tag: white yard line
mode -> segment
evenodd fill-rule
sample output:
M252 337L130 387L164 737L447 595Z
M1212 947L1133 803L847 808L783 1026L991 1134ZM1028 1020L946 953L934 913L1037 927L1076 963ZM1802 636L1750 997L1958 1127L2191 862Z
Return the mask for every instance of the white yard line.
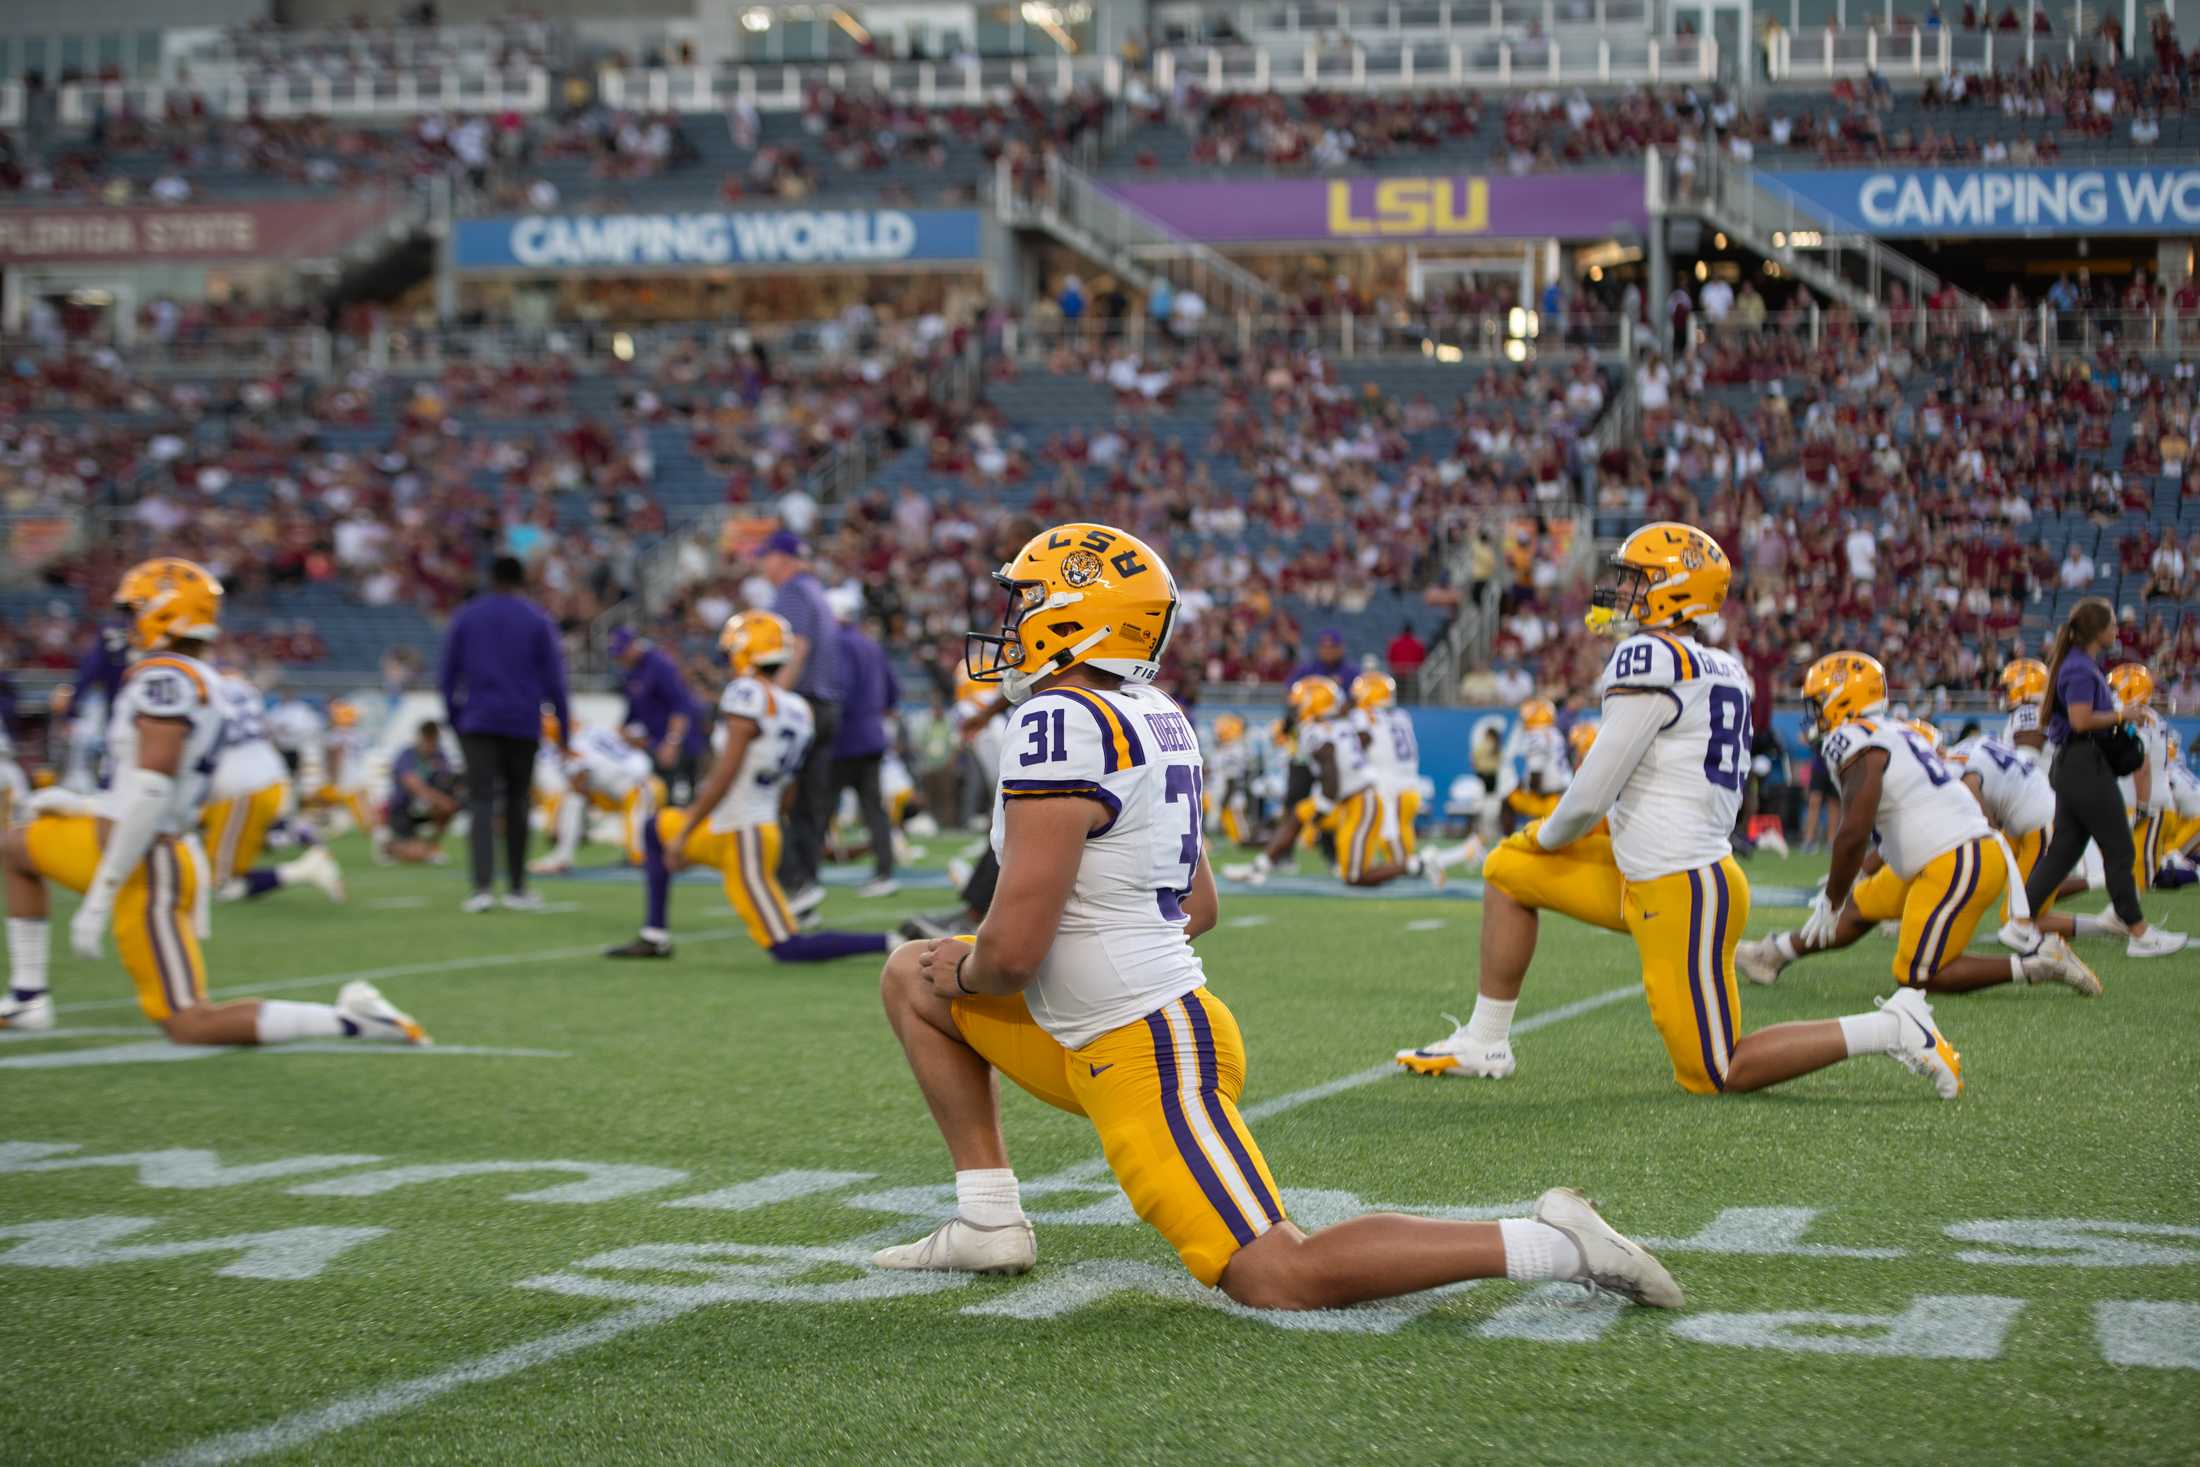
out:
M352 980L379 981L384 979L424 976L601 955L604 944L484 955L439 961L388 966L208 990L210 999L254 997L269 993L311 988L334 988ZM746 937L746 928L722 928L675 935L676 944L696 945ZM135 998L57 1004L57 1012L70 1013L137 1008Z
M216 1467L294 1449L349 1428L413 1409L465 1385L498 1380L632 1332L661 1324L704 1306L700 1303L672 1301L642 1305L559 1331L428 1374L287 1416L266 1426L211 1438L153 1463L150 1467ZM1248 1121L1264 1119L1401 1073L1393 1061L1260 1102L1242 1112ZM1513 1034L1524 1034L1561 1023L1642 993L1639 984L1629 984L1532 1015L1512 1025ZM1096 1159L1075 1165L1045 1180L1071 1183L1103 1174L1106 1162ZM898 1226L880 1230L849 1246L883 1246L900 1240L908 1230ZM533 953L506 961L524 961L545 956Z

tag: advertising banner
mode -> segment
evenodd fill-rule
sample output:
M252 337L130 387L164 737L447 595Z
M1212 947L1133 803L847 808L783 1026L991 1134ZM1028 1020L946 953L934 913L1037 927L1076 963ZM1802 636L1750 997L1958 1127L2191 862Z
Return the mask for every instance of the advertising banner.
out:
M389 219L396 204L385 195L369 194L314 201L285 201L250 204L0 209L0 264L189 262L327 258L340 253L363 233Z
M458 221L454 234L454 263L459 270L649 270L733 267L751 269L979 263L982 253L980 215L976 210L790 209L631 214L504 216Z
M1110 181L1103 186L1113 197L1181 235L1205 243L1429 243L1484 238L1600 239L1626 232L1643 232L1647 225L1644 177L1636 171L1533 176L1447 175L1274 180Z
M1904 169L1759 172L1758 179L1786 191L1835 230L1885 237L2070 236L2101 234L2188 234L2200 229L2200 168L2033 167L2001 169Z

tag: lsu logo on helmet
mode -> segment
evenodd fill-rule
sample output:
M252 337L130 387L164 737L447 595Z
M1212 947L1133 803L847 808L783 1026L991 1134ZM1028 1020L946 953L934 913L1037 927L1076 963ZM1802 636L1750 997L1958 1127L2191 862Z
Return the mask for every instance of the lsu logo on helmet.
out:
M1675 522L1659 522L1642 527L1627 537L1599 575L1586 619L1589 629L1602 635L1627 637L1642 629L1677 626L1719 613L1733 578L1730 560L1712 537L1698 528Z
M1811 711L1811 722L1804 735L1814 743L1838 728L1884 709L1888 698L1885 668L1874 658L1860 652L1839 651L1818 659L1806 673L1801 694Z
M2021 658L2010 662L2001 670L1998 680L2004 695L2004 706L2010 709L2044 700L2047 689L2047 667L2039 659Z
M1011 704L1026 700L1042 680L1081 663L1135 683L1155 680L1180 605L1176 584L1165 562L1141 540L1117 528L1088 522L1059 525L1032 538L993 578L1009 597L999 633L967 633L965 667L972 681L1000 684Z

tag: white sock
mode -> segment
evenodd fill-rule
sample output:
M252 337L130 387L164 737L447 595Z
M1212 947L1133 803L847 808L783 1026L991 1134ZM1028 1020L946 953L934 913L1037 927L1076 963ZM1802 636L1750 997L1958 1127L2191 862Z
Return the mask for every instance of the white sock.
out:
M1848 1056L1890 1053L1899 1044L1901 1032L1898 1014L1885 1011L1847 1016L1839 1019Z
M1011 1168L956 1171L955 1178L958 1212L965 1221L981 1227L1000 1227L1024 1221L1017 1178Z
M2023 985L2028 981L2025 970L2023 957L2012 955L2009 959L2009 965L2012 984Z
M1262 851L1256 854L1251 864L1253 869L1262 873L1268 873L1272 868L1272 864L1266 852Z
M247 895L247 885L242 877L232 877L220 886L217 892L218 899L227 902L241 900Z
M326 1004L263 999L256 1020L256 1038L260 1044L276 1044L302 1039L343 1037L352 1032L335 1008Z
M2095 936L2111 934L2112 930L2102 918L2097 916L2080 915L2074 917L2075 936Z
M1478 995L1467 1025L1467 1036L1479 1045L1492 1046L1508 1042L1510 1025L1518 1001L1504 1001Z
M1794 932L1781 932L1773 940L1773 945L1783 959L1793 962L1801 955L1797 946Z
M1504 1219L1499 1222L1505 1258L1507 1280L1519 1282L1578 1279L1585 1263L1579 1249L1565 1233L1549 1225L1533 1219Z
M6 921L7 943L10 962L10 986L15 997L27 999L47 990L50 946L50 926L45 919L9 917Z
M655 943L662 944L669 941L669 934L666 929L646 926L639 930L639 936L643 939Z
M583 834L588 811L588 802L579 796L568 795L558 810L556 841L551 856L555 860L570 864L575 856Z

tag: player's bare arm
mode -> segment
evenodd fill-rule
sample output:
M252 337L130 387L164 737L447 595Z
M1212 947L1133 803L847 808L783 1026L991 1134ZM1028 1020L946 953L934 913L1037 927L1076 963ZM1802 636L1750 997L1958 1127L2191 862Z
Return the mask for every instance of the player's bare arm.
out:
M1842 768L1843 799L1839 823L1832 843L1826 892L1828 903L1838 911L1846 901L1859 874L1868 851L1872 828L1880 803L1882 781L1889 757L1883 749L1868 749Z
M1109 821L1110 811L1097 801L1073 797L1010 800L1005 806L1001 873L995 897L960 970L960 994L1008 994L1022 991L1032 980L1051 947L1077 876L1089 833Z
M1203 852L1194 874L1192 887L1182 900L1181 904L1188 920L1185 931L1188 940L1195 939L1213 929L1219 920L1219 889L1207 858Z

